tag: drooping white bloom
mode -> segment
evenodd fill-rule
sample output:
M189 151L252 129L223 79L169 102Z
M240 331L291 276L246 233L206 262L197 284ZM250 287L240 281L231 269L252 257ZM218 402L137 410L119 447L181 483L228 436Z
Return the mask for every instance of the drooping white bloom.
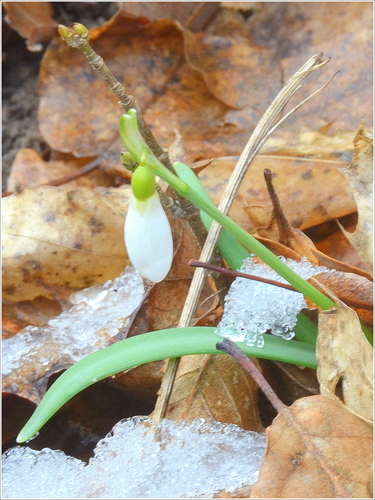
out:
M139 200L133 194L131 198L125 223L125 243L130 261L142 276L156 283L160 282L165 278L169 271L173 260L173 243L171 229L166 215L163 209L157 192L155 191L153 195L145 200Z

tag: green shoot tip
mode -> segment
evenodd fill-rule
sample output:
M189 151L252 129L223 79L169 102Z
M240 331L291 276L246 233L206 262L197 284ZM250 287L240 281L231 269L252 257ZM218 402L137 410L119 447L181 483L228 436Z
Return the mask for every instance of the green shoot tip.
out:
M64 25L61 25L61 23L58 27L58 31L61 37L65 39L68 38L72 38L73 36L72 32Z
M87 27L80 23L74 23L73 26L73 28L76 34L81 36L84 38L88 39L89 37L89 31L87 28Z

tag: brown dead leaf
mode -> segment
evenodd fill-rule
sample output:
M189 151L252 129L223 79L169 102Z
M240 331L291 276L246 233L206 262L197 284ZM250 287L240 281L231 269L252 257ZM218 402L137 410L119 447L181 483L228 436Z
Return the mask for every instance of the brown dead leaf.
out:
M297 228L289 227L287 231L284 230L282 235L284 242L280 243L281 233L276 218L272 212L267 211L260 207L260 210L253 210L253 206L250 213L248 213L250 219L257 229L258 234L261 235L262 241L268 247L273 247L273 250L287 258L294 258L298 261L300 257L304 256L312 263L316 265L320 262L314 252L316 248L310 238ZM267 227L264 226L264 221L266 218L271 221ZM257 235L254 236L260 241ZM260 216L262 212L262 218Z
M244 43L227 38L202 34L196 35L185 29L183 33L187 61L193 68L202 73L207 86L216 98L231 108L238 109L251 105L253 112L261 114L264 110L264 104L271 102L273 97L278 90L280 77L280 69L274 57L273 51L260 46L250 46L248 41ZM262 81L259 73L267 74L267 79ZM258 107L254 102L253 93L257 96ZM243 81L247 82L245 87Z
M363 263L356 251L344 235L336 221L338 220L332 220L322 225L306 230L306 234L314 241L318 251L316 255L321 265L325 265L330 268L335 268L338 270L352 272L362 275L372 280L372 275L365 271L363 267ZM354 232L358 218L357 211L339 220L349 232ZM356 270L340 267L336 265L335 261L346 264L356 269ZM327 255L333 261L331 262L325 258ZM324 252L324 258L322 254Z
M229 35L226 24L221 31L222 16L216 16L210 24L210 34L201 35L185 32L187 41L184 48L183 32L175 21L161 20L150 22L120 10L109 22L91 32L93 46L105 60L113 73L139 101L146 119L163 147L167 147L173 140L175 128L179 130L186 149L187 162L219 156L239 154L259 119L285 78L293 74L289 65L282 74L279 50L279 46L261 42L251 43L251 35L238 38L237 34ZM49 47L43 60L41 71L40 127L44 138L54 149L82 156L96 155L117 140L118 117L120 113L116 98L112 97L105 85L91 70L78 51L65 46L63 42L58 41ZM302 131L309 132L316 116L311 113L289 123L287 134L289 141ZM350 57L356 57L367 41L359 39L356 47L344 46L349 56L339 63L345 67L351 63ZM303 58L308 51L319 52L319 46L309 47L301 53L298 49L298 43L288 31L290 54L300 53ZM332 116L339 98L325 103L321 108ZM352 79L336 89L336 93L347 93L353 84ZM309 23L309 16L317 17L312 9L306 9L305 24ZM327 125L327 119L318 119L319 127ZM230 109L224 102L232 106L244 106L242 110ZM337 154L337 145L332 142L331 153ZM308 87L308 92L317 88L314 81ZM278 23L283 24L283 15L277 15ZM305 6L301 5L299 15L303 16ZM345 120L348 112L341 112L340 117ZM274 21L270 11L268 22ZM250 29L258 34L256 25ZM285 49L286 41L282 39L281 44ZM261 22L255 15L252 21ZM323 71L324 84L328 79ZM262 63L254 67L254 60Z
M372 273L373 267L373 162L373 140L365 134L363 124L361 124L354 140L354 156L351 165L343 171L347 177L352 188L358 211L358 221L356 229L353 234L349 233L342 228L343 232L356 249L364 263L368 271Z
M346 146L340 138L348 131L352 131L358 121L363 118L370 124L372 118L371 114L372 88L372 15L371 6L364 4L356 6L351 3L332 4L321 2L316 5L303 2L291 2L287 4L272 2L258 5L245 24L241 41L248 39L254 44L270 49L274 60L278 61L283 70L280 82L285 82L287 78L301 66L306 59L306 54L322 53L333 58L325 70L311 76L297 93L286 110L290 109L303 99L323 85L340 69L340 72L326 89L296 112L283 126L276 131L268 141L263 151L276 152L283 147L294 146L287 154L298 156L323 153L325 158L340 158L343 151L347 151ZM225 113L221 144L226 143L225 155L238 154L233 139L244 146L253 128L254 113L253 106L258 106L257 95L244 81L243 89L254 98L250 105L240 110L230 110ZM234 14L226 16L226 23L223 23L223 16L218 15L210 27L210 33L228 38L232 40L237 37L236 20L238 16ZM301 135L323 129L331 124L325 147L319 145L301 150L307 144ZM268 85L268 81L263 74L262 79ZM321 29L321 24L325 24L325 29Z
M353 265L351 265L345 262L340 261L329 256L316 249L312 249L312 251L317 258L319 265L322 265L330 269L335 269L338 271L349 273L353 273L366 278L371 281L373 280L372 275L365 271Z
M181 359L167 411L166 417L176 420L184 419L191 420L198 417L228 423L233 423L245 429L261 432L265 429L261 422L257 406L258 396L258 387L251 377L247 375L234 359L229 356L215 355L202 355L200 356L186 356Z
M220 8L220 2L129 2L123 3L119 4L120 9L127 13L136 17L146 18L150 21L162 19L170 19L178 22L194 31L199 31L203 30L205 26L212 18Z
M318 259L314 253L314 251L316 248L314 244L308 236L298 229L291 227L289 232L288 239L287 243L289 247L301 255L306 257L310 262L316 265L319 263Z
M29 325L42 325L46 323L61 312L61 305L55 300L51 300L44 297L39 297L31 301L25 301L13 302L4 300L2 305L3 319L3 339L15 335L20 330ZM8 325L12 324L13 328L10 330L4 327L4 320Z
M326 72L316 73L306 82L298 93L298 102L328 81L327 76L340 72L326 89L294 114L287 127L276 134L280 136L285 135L292 138L294 134L309 129L316 130L333 121L332 131L352 130L361 118L371 124L372 118L372 89L373 85L372 72L372 41L373 37L372 14L372 6L368 3L342 2L311 2L267 3L249 19L249 30L253 35L255 42L274 49L284 71L284 75L288 75L300 67L307 53L322 53L332 57Z
M332 161L350 162L352 156L353 148L352 140L353 136L353 131L345 131L340 130L335 132L326 131L324 134L320 131L312 131L308 130L294 134L291 138L287 132L281 132L277 135L271 136L262 150L265 154L272 154L286 157L305 158L311 158Z
M332 399L322 396L312 396L300 399L277 416L271 426L267 428L267 448L258 479L251 492L251 498L353 498L372 497L371 487L372 483L372 427L358 418Z
M21 300L29 300L39 295L47 295L46 291L34 280L39 279L48 283L81 288L104 282L119 275L128 263L123 238L124 219L130 192L129 185L118 189L110 188L98 188L97 192L84 188L79 188L67 193L60 188L50 187L31 188L2 199L3 289L4 297L14 301Z
M313 278L333 293L342 301L356 311L361 320L371 324L373 319L373 283L366 277L351 273L333 270L317 274ZM309 305L309 299L305 300Z
M299 253L292 249L276 241L271 240L267 238L264 238L259 236L255 236L258 241L259 241L269 249L273 251L275 254L284 256L286 258L290 258L295 260L299 260L301 259L301 255Z
M301 52L309 50L326 41L336 39L342 34L354 32L358 32L362 29L372 29L371 7L365 3L360 4L352 2L348 3L337 2L333 4L326 2L316 4L310 3L294 3L282 4L265 2L261 9L257 9L253 18L249 19L250 28L257 27L259 31L255 34L257 43L269 43L278 50L279 54L286 56L298 48ZM326 20L324 26L320 25L322 18Z
M222 490L217 493L214 494L212 498L250 498L250 496L252 489L253 485L246 485L242 487L229 492L229 491Z
M319 386L316 375L316 370L287 363L278 362L274 362L277 366L279 371L278 374L283 381L293 401L303 397L319 394ZM286 402L286 398L281 398L285 402Z
M44 138L53 149L65 152L70 152L76 156L91 156L99 154L118 139L118 122L121 111L116 97L112 95L106 84L92 71L81 52L67 46L63 40L57 40L48 48L43 59L40 75L41 96L39 111L40 130ZM137 97L142 109L146 109L167 84L176 70L183 54L182 35L175 22L164 20L148 23L127 16L122 10L113 19L102 27L91 31L92 46L105 60L109 68L124 85L127 91ZM123 148L119 141L118 152Z
M334 138L330 146L325 150L325 154L340 156L342 149L337 149L337 139L333 134L353 129L353 124L364 116L369 123L372 119L370 109L366 105L372 100L372 76L371 72L372 44L371 8L367 5L365 9L347 6L334 9L340 11L340 21L336 23L339 29L330 32L328 37L319 36L321 30L318 26L322 24L331 8L320 4L316 9L298 1L294 6L272 3L262 5L247 22L247 47L252 37L252 45L260 46L269 51L270 61L267 61L267 66L272 64L271 60L277 61L283 70L279 82L283 81L303 64L306 54L323 52L327 55L334 54L327 70L309 78L290 103L288 110L328 81L327 72L330 76L341 70L327 89L297 111L285 126L276 131L266 146L268 151L276 152L279 148L277 140L287 144L294 143L298 152L296 136L318 130L331 123L330 133ZM247 94L250 104L240 110L230 110L225 113L221 144L226 143L226 155L237 154L235 138L238 144L245 144L253 128L257 110L261 108L261 102L258 98L257 90L262 83L268 87L271 83L263 73L253 86L248 86L245 79L242 83L243 94ZM234 40L237 34L228 33L227 25L220 26L221 17L219 15L210 27L210 32L219 36L222 41L219 45L222 50ZM350 28L354 23L356 27L355 36ZM293 153L299 156L305 154L300 152ZM296 24L298 28L290 28ZM343 68L349 68L344 72Z
M90 162L93 158L83 158L79 159L70 157L66 154L64 159L56 159L46 162L42 158L36 151L30 148L24 148L19 151L15 157L7 183L7 187L8 191L14 191L18 189L43 185L62 178L76 173L79 168ZM110 186L113 179L100 169L97 169L85 175L71 181L63 184L63 189L70 190L76 187L94 187L98 185L105 186Z
M373 422L373 350L363 333L357 314L351 309L336 298L337 308L319 312L318 333L316 352L319 365L317 373L321 394L341 402L335 394L335 390L338 382L342 382L343 399L346 406L351 412L368 422Z
M363 28L356 32L351 32L340 35L333 39L325 41L315 45L314 52L323 52L326 56L332 55L329 65L329 76L336 75L330 85L316 98L311 100L294 114L291 125L286 133L293 136L293 129L297 130L296 123L305 123L305 128L301 131L306 132L310 129L316 130L332 123L331 131L345 130L353 130L361 118L372 124L372 117L368 109L372 107L372 88L373 84L372 77L369 72L369 60L372 49L372 29ZM307 84L298 93L298 99L303 100L316 89L327 83L327 73L322 72L312 77ZM305 52L303 51L282 60L281 64L285 74L289 74L298 69L305 56ZM291 105L286 107L286 111L290 109Z
M271 170L273 174L274 184L286 215L291 226L302 230L334 218L339 218L356 210L347 181L338 168L344 166L343 162L326 161L301 158L293 158L265 155L258 155L252 164L242 183L235 201L229 215L244 228L251 232L257 229L250 223L245 211L249 212L253 204L270 213L272 206L264 180L263 170L267 168ZM235 157L217 158L199 176L203 184L217 205L237 160L236 156Z
M51 2L2 2L7 15L6 19L9 23L22 37L27 39L26 42L29 50L39 52L44 48L40 42L47 42L57 35L56 30L57 24L53 19L53 10Z

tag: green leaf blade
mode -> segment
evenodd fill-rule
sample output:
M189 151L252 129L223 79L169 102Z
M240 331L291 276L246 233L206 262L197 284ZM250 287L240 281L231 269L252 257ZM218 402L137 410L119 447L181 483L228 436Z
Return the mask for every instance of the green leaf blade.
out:
M68 401L79 392L98 381L120 372L143 364L168 358L179 357L186 355L203 354L224 354L216 349L216 343L221 340L213 327L190 327L180 329L176 328L148 333L121 341L84 358L64 372L49 389L31 417L17 437L17 442L21 443L32 438L49 419ZM317 364L314 347L300 342L289 341L266 334L264 348L250 347L243 343L237 343L247 355L252 356L294 363L300 365L316 368Z

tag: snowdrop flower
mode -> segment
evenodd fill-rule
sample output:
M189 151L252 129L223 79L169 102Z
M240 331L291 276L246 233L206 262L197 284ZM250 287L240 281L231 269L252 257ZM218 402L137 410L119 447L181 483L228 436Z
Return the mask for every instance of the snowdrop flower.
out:
M163 280L170 270L173 258L173 243L171 229L166 215L162 207L156 188L155 177L151 168L145 165L141 165L136 168L131 181L133 193L131 197L125 223L125 243L130 261L143 277L157 283Z

